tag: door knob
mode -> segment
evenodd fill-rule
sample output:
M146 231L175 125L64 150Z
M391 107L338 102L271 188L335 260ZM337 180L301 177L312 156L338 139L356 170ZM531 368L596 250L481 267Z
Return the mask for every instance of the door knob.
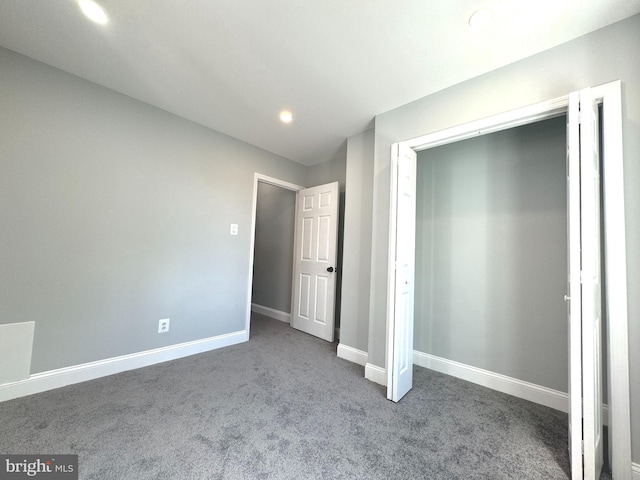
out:
M332 273L334 270L334 268L332 267L328 267L327 270L327 272Z

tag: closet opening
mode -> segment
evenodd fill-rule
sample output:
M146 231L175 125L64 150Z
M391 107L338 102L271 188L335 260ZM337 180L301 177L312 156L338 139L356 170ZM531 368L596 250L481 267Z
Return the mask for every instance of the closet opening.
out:
M578 205L578 217L593 230L582 230L583 251L598 252L595 257L582 257L582 265L599 263L600 248L592 241L601 236L592 234L599 225L588 218L596 216L587 209L589 195L597 202L590 174L596 149L586 140L594 135L594 100L602 105L602 172L593 174L602 189L602 220L603 252L603 275L607 281L601 291L605 300L601 317L606 320L609 408L609 432L613 473L626 479L631 470L625 251L620 92L619 81L574 94L393 145L392 163L387 346L388 398L397 401L412 387L413 348L422 346L437 353L417 352L415 358L456 376L476 375L469 380L509 393L532 395L570 412L571 459L575 467L574 478L582 478L581 439L585 442L584 474L598 469L596 455L602 439L600 403L591 401L592 410L586 407L592 391L602 392L591 378L602 373L590 363L600 354L589 349L605 336L594 330L580 314L580 287L576 297L567 296L574 318L581 319L582 355L576 356L575 341L565 342L564 355L569 357L571 382L578 378L584 400L578 395L562 395L566 388L539 386L544 381L560 386L559 369L542 374L558 377L532 380L539 372L532 365L545 363L553 341L548 342L532 327L544 321L539 316L558 315L556 299L535 298L534 290L550 289L574 293L582 280L576 281L575 269L558 257L558 251L573 252L569 257L575 266L575 245L549 249L562 238L558 201L552 210L542 212L532 201L540 188L529 188L541 180L525 161L519 174L503 164L503 171L487 172L482 163L454 171L456 166L428 165L441 179L440 185L428 193L439 197L426 213L423 201L421 216L442 227L436 232L430 229L416 252L416 232L426 226L416 222L415 197L416 153L490 133L531 125L543 119L552 123L569 111L567 171L574 171L576 152L586 183L576 183L566 176L564 162L560 161L560 177L548 184L549 196L536 199L549 208L551 199L560 197L562 183L568 178L567 189L579 194L568 205ZM549 282L538 275L555 261L568 270L572 288L563 288L557 275ZM514 327L505 320L519 312L526 317L541 301L549 312L535 314L523 325ZM600 291L582 286L583 316L600 309L588 307L592 299L599 301ZM440 316L440 322L418 326L415 344L413 331L414 305L419 313L433 319ZM432 275L414 278L414 267L429 258ZM483 207L493 207L492 226L478 221L476 213ZM525 255L515 255L522 246L525 250L543 247L537 263ZM555 218L552 237L538 238L540 227ZM510 348L532 356L534 363L514 361ZM564 235L575 238L575 223L569 221L564 210ZM456 257L431 255L437 248L448 254L453 247L458 248ZM522 282L522 271L533 284L525 283L521 292L512 284ZM499 340L513 336L517 345L506 348ZM494 189L496 176L512 180ZM454 197L448 187L462 190L462 197ZM453 312L459 314L448 323L441 321ZM453 186L452 174L464 176ZM544 328L558 331L554 322ZM458 329L448 330L452 322L458 324ZM520 220L512 215L518 206ZM574 326L569 338L576 340ZM491 151L494 146L475 147ZM574 349L567 356L567 343ZM480 308L473 297L481 297ZM482 318L486 321L474 323L473 319ZM516 338L522 333L527 341ZM438 355L454 356L455 360Z

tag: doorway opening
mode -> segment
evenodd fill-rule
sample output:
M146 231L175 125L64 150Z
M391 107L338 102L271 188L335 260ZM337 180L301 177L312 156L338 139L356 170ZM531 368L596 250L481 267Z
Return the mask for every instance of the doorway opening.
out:
M251 313L255 312L291 324L291 297L294 239L296 193L305 187L261 174L255 173L254 180L249 272L249 277L246 326L247 340L249 337Z
M291 327L333 343L335 334L336 307L339 303L336 293L341 273L340 252L338 247L340 194L338 181L307 188L260 174L256 173L254 179L249 278L247 302L246 341L250 337L251 311L289 323Z
M628 353L626 298L626 257L625 253L621 123L620 82L613 83L592 89L593 96L602 106L603 122L604 154L602 178L605 255L603 264L606 278L607 317L609 380L609 431L610 443L613 447L611 466L614 474L628 479L631 471ZM397 397L398 392L411 385L410 370L407 366L413 364L411 347L413 343L413 286L412 269L402 269L413 264L413 254L407 255L406 250L413 250L414 246L401 244L403 240L398 233L404 224L415 227L415 215L402 209L402 204L412 204L403 199L412 193L404 189L403 183L410 184L411 168L415 172L416 151L531 123L567 112L571 96L567 96L454 128L428 135L395 145L392 166L391 218L390 233L387 356L388 398Z

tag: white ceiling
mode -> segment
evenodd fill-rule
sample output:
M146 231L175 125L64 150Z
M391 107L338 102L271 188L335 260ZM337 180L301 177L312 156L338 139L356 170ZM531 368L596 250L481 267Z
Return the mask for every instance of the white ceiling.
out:
M103 27L84 18L75 0L0 0L0 45L308 166L331 160L349 136L364 130L377 114L565 42L640 12L640 0L143 0L100 0L111 21ZM467 23L472 12L487 5L494 10L494 21L485 30L473 31ZM286 107L296 115L291 125L279 123L278 112Z

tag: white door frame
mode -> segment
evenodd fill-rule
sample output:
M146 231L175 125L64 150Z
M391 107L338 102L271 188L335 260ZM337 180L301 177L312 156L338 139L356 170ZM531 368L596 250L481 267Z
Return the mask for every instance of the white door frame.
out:
M623 159L621 97L621 85L620 80L592 88L593 95L603 107L603 172L602 177L603 189L604 247L605 254L607 327L608 338L609 422L612 458L611 465L614 478L621 480L630 480L632 475L628 337L627 294ZM422 136L402 142L414 150L418 151L547 119L568 112L568 95ZM393 291L391 287L395 272L390 267L388 272L387 313L387 325L398 325L389 316L393 314ZM395 226L390 226L390 245L395 245ZM392 364L387 354L386 360L387 373L391 376ZM387 327L387 345L394 332ZM390 205L397 205L392 191ZM392 155L392 169L395 161ZM389 259L394 255L390 250Z
M258 183L263 183L279 187L296 192L305 188L305 187L262 174L254 173L252 206L250 238L249 265L247 292L247 302L245 328L246 336L244 340L248 342L250 335L250 329L251 307L253 279L255 239L255 234L257 210ZM290 254L293 256L293 252Z

